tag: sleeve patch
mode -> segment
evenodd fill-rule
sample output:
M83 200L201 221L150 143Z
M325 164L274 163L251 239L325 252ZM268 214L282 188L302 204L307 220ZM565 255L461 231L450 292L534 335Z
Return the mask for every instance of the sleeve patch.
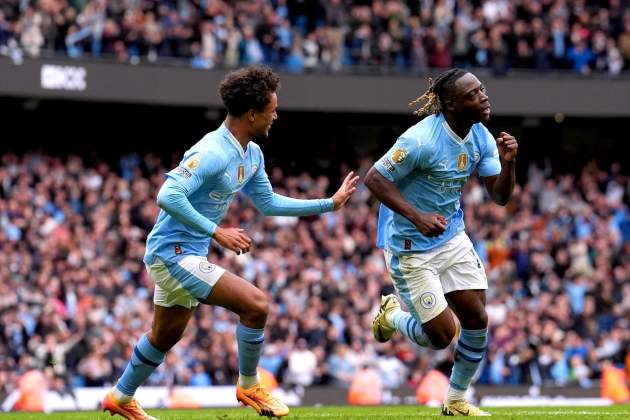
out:
M191 170L195 169L199 166L200 162L200 158L199 154L195 154L189 158L184 164L184 166Z
M392 159L394 163L399 164L403 162L409 154L407 150L402 148L397 148L392 154Z
M381 159L381 163L385 169L387 171L391 173L395 172L396 170L394 166L390 160L386 157L384 157Z
M183 177L188 179L192 177L192 173L188 170L182 166L178 166L178 167L174 169L174 173L175 173Z

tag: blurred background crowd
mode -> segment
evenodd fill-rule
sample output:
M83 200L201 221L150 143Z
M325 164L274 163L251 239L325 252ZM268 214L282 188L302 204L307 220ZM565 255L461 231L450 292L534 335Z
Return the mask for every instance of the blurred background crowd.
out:
M74 155L61 158L32 152L24 154L3 154L0 166L0 374L0 393L11 391L19 375L33 368L45 371L53 388L62 391L72 386L107 386L121 374L139 336L151 326L153 284L142 265L145 237L159 214L155 198L165 172L176 163L151 155L124 154L118 161L93 165ZM487 270L490 284L487 309L490 321L489 351L478 381L484 384L591 385L598 382L604 364L630 367L630 217L628 210L630 184L617 163L605 169L592 162L573 173L556 173L549 161L528 166L526 181L516 188L512 202L505 208L490 204L479 181L472 178L463 195L467 229ZM285 386L328 384L347 386L360 368L368 366L377 371L385 388L415 387L426 372L434 368L448 374L452 363L452 349L434 352L411 345L399 335L384 345L373 340L371 324L381 294L392 290L381 252L374 247L378 205L363 185L343 211L307 218L261 217L243 195L234 202L223 225L244 227L255 243L250 254L238 257L213 245L209 259L255 283L270 295L272 302L261 365ZM155 385L232 385L237 378L236 317L222 308L200 305L184 337L148 381ZM316 174L288 175L278 166L267 171L278 193L305 198L325 197L339 182ZM362 158L355 166L363 177L374 158Z
M196 68L232 67L262 62L287 71L339 71L345 69L372 69L380 72L403 71L423 74L429 68L470 67L491 69L497 75L505 74L511 69L534 69L543 72L555 69L568 69L581 74L595 72L615 75L630 68L630 3L625 0L237 0L3 0L0 6L0 54L9 55L19 62L23 56L61 55L76 58L108 58L121 62L184 62Z

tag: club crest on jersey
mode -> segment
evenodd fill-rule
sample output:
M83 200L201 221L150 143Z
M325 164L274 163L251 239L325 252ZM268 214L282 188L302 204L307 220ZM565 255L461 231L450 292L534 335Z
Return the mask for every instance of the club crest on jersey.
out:
M465 153L463 153L459 155L457 161L457 169L458 171L462 171L466 169L467 168L468 160L468 155Z
M185 166L190 169L194 170L195 169L199 166L200 161L200 157L198 155L194 155L186 161Z
M244 165L240 165L238 168L237 175L237 179L239 184L243 183L245 176L245 169Z
M392 159L394 163L399 164L403 162L408 155L408 151L404 149L397 149L393 152L392 157Z

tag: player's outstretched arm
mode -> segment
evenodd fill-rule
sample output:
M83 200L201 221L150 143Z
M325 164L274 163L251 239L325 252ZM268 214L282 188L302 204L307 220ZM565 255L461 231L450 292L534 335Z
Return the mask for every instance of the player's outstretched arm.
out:
M335 210L343 206L348 199L356 190L356 186L358 182L358 177L354 177L352 172L347 176L342 185L332 198L324 199L297 199L277 194L273 192L272 187L262 166L250 181L244 186L243 190L252 200L257 209L265 215L272 216L305 216L324 213Z
M486 177L484 181L487 190L492 199L495 203L503 206L507 204L511 198L515 183L515 161L518 150L518 143L515 137L505 132L501 132L499 137L496 139L496 143L499 155L501 159L501 171L498 175Z
M336 193L332 197L334 208L334 210L337 210L344 206L349 199L356 191L359 178L358 176L354 176L354 172L352 170L345 178L342 184Z
M438 236L444 232L446 228L447 222L446 218L440 214L422 213L414 207L404 198L395 184L383 176L373 166L367 173L364 183L372 193L386 206L393 211L401 215L409 220L415 225L417 230L425 236L430 237Z

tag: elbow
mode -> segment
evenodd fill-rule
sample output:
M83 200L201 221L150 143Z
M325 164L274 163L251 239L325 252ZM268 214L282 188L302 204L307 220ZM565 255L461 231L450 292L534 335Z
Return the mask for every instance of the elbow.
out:
M156 200L158 207L168 212L170 208L172 208L176 193L172 190L167 188L162 187L158 194Z
M156 202L159 208L162 209L166 209L167 205L167 195L164 190L165 189L161 189L158 194L157 197Z
M504 196L499 194L495 194L493 198L493 202L498 205L503 206L505 206L510 202L511 196Z

